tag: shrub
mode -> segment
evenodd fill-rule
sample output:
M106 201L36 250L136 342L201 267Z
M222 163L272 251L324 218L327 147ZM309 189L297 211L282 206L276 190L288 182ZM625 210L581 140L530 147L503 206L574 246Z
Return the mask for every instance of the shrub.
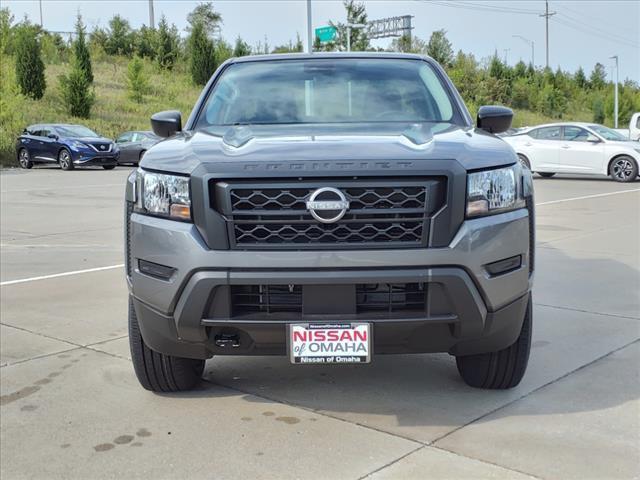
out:
M127 72L127 84L130 98L138 103L142 103L144 96L149 91L149 81L147 76L144 71L144 65L142 60L136 56L129 62Z
M59 77L60 83L60 88L67 112L73 116L84 118L89 118L92 107L95 101L95 96L85 72L77 60L78 59L74 59L71 70L67 75L62 75Z
M16 64L16 78L22 94L35 99L40 99L44 94L46 87L45 74L45 68L41 56L41 46L37 36L36 29L27 23L23 23L17 30L16 47L16 52L15 56Z
M177 28L174 24L169 27L164 14L159 22L157 34L156 59L159 66L163 69L172 70L179 55L179 38Z
M202 21L198 21L193 24L189 39L190 61L190 71L193 82L198 85L205 85L215 70L216 64L215 51L213 41L207 37L204 25Z
M133 35L131 27L128 21L119 15L115 15L109 22L109 31L107 32L104 47L107 54L114 55L122 55L131 56L133 49Z
M81 15L78 13L76 25L76 31L77 37L73 45L74 54L80 69L84 72L90 84L94 79L92 69L92 65L89 51L85 37L85 28L83 24Z

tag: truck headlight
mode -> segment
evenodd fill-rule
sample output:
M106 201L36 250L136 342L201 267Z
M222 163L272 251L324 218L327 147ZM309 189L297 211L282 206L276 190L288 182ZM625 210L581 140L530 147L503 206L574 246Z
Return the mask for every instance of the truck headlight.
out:
M522 169L519 163L510 167L469 173L467 179L467 200L466 213L467 217L476 217L509 211L525 207L525 202L522 190Z
M136 184L137 193L136 200L136 212L164 217L176 220L191 221L191 205L189 185L189 177L156 173L138 169Z

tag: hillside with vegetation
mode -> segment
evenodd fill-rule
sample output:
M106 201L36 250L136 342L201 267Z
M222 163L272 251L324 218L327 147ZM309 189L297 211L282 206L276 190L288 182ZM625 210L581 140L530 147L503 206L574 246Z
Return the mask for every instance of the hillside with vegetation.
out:
M184 36L163 17L155 29L144 26L134 30L125 18L117 15L110 20L108 28L87 32L79 16L73 41L68 41L24 20L17 23L6 8L0 10L0 165L15 165L14 141L27 125L35 123L83 123L105 136L114 138L123 131L149 128L149 115L160 110L177 109L187 115L207 80L218 66L229 57L269 53L300 52L303 48L300 38L283 45L270 47L267 39L252 47L239 37L231 44L218 35L222 19L210 3L198 5L187 17L189 25ZM456 54L443 29L431 33L428 41L418 37L394 39L386 50L413 52L432 56L444 66L473 114L481 104L503 104L515 109L514 126L531 125L556 120L593 121L613 126L613 85L607 81L605 67L597 63L587 75L582 68L573 73L539 68L520 62L514 66L507 65L495 54L482 60L459 50ZM640 89L637 83L627 80L620 87L619 124L625 127L634 111L640 111ZM322 45L316 38L315 51L346 50L347 30L345 24L335 23L338 33L337 41ZM366 23L367 17L364 6L353 0L346 0L345 6L349 23ZM351 44L353 50L375 50L361 30L352 29Z

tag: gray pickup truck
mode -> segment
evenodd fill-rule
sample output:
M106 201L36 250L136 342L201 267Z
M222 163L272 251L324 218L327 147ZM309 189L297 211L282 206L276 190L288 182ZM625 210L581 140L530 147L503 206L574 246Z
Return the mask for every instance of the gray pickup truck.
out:
M129 334L134 369L143 388L159 392L186 390L198 384L206 359L216 355L287 355L295 369L310 364L347 364L371 362L380 354L447 352L455 357L461 378L472 387L501 389L518 385L528 364L532 326L531 290L534 268L534 208L531 175L508 145L495 135L511 127L512 111L502 107L480 107L475 125L459 94L440 66L430 58L405 54L336 53L332 54L254 56L228 60L214 73L183 127L179 111L160 112L150 119L154 132L165 139L151 148L126 183L126 270L129 289Z

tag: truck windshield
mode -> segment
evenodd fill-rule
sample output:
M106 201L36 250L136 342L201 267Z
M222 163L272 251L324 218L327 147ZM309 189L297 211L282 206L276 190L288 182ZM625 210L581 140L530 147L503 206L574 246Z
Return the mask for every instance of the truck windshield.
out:
M220 125L393 122L452 122L454 109L450 93L429 63L420 60L402 59L333 59L314 59L259 61L233 64L224 71L209 95L194 127L201 128Z

